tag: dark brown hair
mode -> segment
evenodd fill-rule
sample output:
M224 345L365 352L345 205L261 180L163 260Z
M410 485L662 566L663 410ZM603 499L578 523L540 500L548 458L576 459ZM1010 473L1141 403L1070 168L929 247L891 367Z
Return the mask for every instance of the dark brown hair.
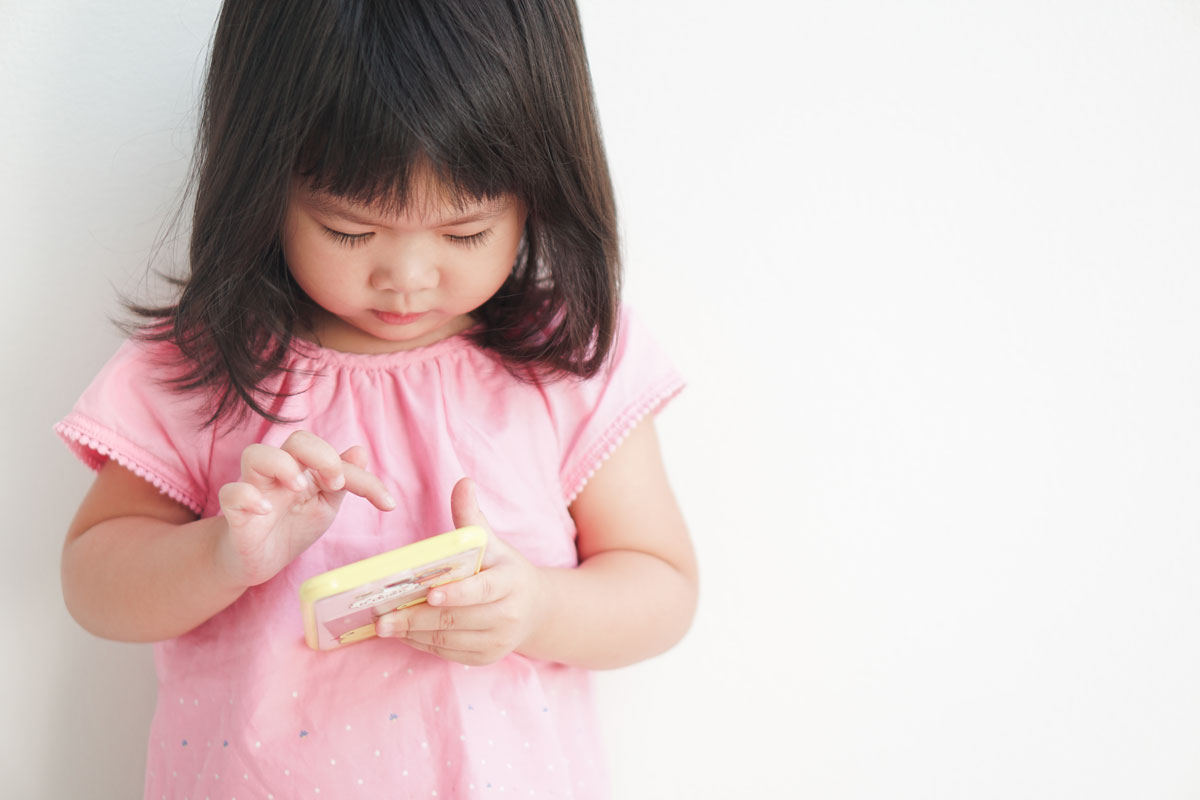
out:
M206 390L212 399L210 423L253 412L275 422L285 421L272 412L279 398L262 384L283 369L297 323L304 324L312 304L290 275L279 244L290 182L297 173L315 188L364 205L404 208L416 170L430 166L452 196L463 202L513 194L529 212L514 270L500 290L473 314L483 324L473 335L477 344L496 353L515 374L542 380L568 374L591 376L608 355L616 324L620 276L614 199L598 125L577 9L572 0L225 0L212 44L193 169L194 198L187 278L174 280L181 290L176 303L159 307L125 304L145 322L126 328L143 341L173 341L181 352L183 369L173 384L180 391Z

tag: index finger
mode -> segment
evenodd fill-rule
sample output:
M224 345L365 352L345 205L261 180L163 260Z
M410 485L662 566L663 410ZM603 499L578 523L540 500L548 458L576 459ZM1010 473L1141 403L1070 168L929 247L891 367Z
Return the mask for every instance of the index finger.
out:
M392 510L396 505L396 501L388 492L381 479L367 470L348 461L342 461L342 468L345 479L344 490L366 498L381 510Z

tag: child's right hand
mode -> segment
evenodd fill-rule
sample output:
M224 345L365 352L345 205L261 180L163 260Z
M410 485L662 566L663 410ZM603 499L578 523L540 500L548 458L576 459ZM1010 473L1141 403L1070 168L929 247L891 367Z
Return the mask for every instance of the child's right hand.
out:
M255 443L243 449L240 481L226 484L219 491L219 503L228 528L217 544L216 561L238 587L259 585L275 575L326 531L334 519L347 490L361 496L386 512L396 505L379 478L366 470L366 450L360 446L351 447L339 455L331 445L307 431L293 432L280 448Z

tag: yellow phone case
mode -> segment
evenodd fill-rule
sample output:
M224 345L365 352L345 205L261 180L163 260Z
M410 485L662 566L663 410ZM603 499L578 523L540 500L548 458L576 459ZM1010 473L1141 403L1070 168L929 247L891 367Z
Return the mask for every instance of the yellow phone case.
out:
M436 536L314 576L303 583L299 591L307 645L316 650L330 650L375 636L375 620L384 614L425 601L428 591L434 587L470 576L479 572L487 539L486 531L475 525Z

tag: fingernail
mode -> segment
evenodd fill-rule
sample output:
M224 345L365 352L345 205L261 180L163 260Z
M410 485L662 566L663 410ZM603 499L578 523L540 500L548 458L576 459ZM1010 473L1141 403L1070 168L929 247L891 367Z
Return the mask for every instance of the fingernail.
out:
M394 630L393 626L387 623L379 622L377 621L375 625L376 635L382 637L389 637L394 634Z
M273 507L269 501L265 499L261 499L257 504L257 510L261 513L267 513L271 511Z
M385 494L382 499L383 504L388 508L394 508L396 505L396 500L389 494Z
M345 485L345 478L344 474L338 474L330 483L332 490L336 491L342 489Z
M298 491L303 491L308 488L308 481L305 473L302 472L293 479L292 484L293 488Z
M440 591L429 592L427 599L430 604L437 605L442 603L445 599L444 593Z

